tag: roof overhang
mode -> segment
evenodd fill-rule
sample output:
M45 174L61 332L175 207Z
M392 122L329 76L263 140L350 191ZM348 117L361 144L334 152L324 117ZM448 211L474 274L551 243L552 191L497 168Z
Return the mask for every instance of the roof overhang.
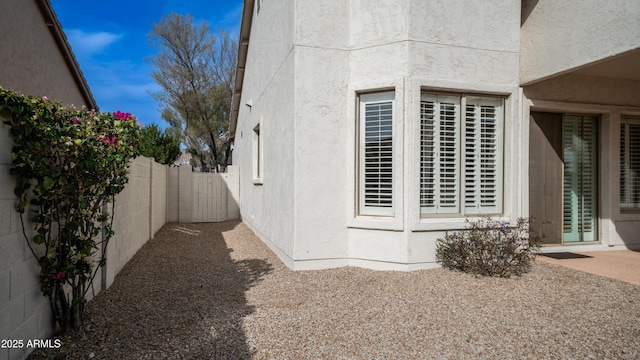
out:
M42 15L45 23L52 35L67 65L74 79L74 81L81 93L88 108L98 111L99 109L72 50L62 29L62 27L51 5L50 0L35 0Z
M235 80L232 99L229 127L230 138L234 140L236 130L241 96L242 92L245 70L251 30L254 5L254 0L244 0L243 7L241 25L238 44L239 48L235 76Z
M639 48L616 55L582 67L573 72L577 74L589 76L603 77L615 79L619 79L636 81L640 81L640 46Z

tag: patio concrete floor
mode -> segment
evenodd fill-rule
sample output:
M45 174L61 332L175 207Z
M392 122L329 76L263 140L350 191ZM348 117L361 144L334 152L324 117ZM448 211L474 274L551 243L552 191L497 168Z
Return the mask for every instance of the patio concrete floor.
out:
M616 250L614 251L580 252L576 252L570 253L586 256L578 258L566 258L558 259L540 255L537 256L537 260L549 263L563 266L581 271L630 283L636 285L640 285L640 251L636 250Z

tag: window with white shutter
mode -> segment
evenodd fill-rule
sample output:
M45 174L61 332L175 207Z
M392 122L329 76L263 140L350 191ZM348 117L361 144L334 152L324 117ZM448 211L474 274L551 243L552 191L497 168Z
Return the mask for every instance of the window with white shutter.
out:
M421 102L420 133L420 202L423 213L459 213L460 161L460 98L446 95L424 95Z
M359 215L378 215L389 216L393 215L393 124L393 110L394 92L383 92L385 93L364 94L360 95L359 124Z
M420 205L422 214L497 214L502 212L503 144L503 102L502 98L459 96L440 94L422 94L420 108Z
M624 209L640 209L640 118L623 118L620 127L620 206Z
M502 100L493 98L467 97L466 101L465 124L465 155L464 159L465 167L465 214L496 214L501 212L502 196L502 128Z

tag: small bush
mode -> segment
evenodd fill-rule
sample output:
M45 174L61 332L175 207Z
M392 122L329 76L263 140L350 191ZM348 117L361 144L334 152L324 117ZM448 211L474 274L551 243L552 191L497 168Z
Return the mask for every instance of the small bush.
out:
M436 259L444 267L486 276L510 277L512 275L520 275L528 271L540 246L540 242L542 238L542 233L531 228L531 220L520 217L515 225L495 220L489 217L485 217L475 222L469 222L470 226L467 230L456 232L446 233L445 237L437 240L436 247Z

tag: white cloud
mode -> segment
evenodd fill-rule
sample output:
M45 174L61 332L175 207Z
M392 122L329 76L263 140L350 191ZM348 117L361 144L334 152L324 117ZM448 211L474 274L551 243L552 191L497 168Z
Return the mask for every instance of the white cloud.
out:
M90 56L94 54L100 53L110 45L120 39L123 35L106 32L92 32L94 33L87 32L77 29L73 29L66 32L69 42L71 45L75 54L81 56Z

